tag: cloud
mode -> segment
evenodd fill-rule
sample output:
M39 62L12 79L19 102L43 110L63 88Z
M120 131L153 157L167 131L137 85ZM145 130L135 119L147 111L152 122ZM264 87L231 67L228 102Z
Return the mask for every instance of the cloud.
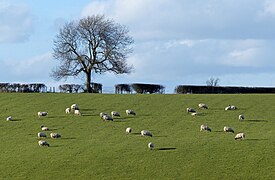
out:
M10 4L5 1L0 1L0 43L4 43L11 42L11 43L18 42L23 42L29 39L33 31L33 16L31 15L31 11L30 9L27 5L23 4Z

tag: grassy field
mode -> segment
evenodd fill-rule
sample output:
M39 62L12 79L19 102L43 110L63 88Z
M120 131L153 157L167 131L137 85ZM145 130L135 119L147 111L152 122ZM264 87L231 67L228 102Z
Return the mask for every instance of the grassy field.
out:
M0 99L0 179L275 179L275 95L196 95L192 94L186 95L171 94L167 95L142 95L138 94L128 95L94 94L8 94L2 93ZM61 134L63 138L53 140L47 137L50 147L39 147L37 136L41 125L48 126L53 131ZM119 111L123 117L115 119L111 122L103 122L99 117L100 112L109 112L113 110ZM237 132L242 132L246 133L246 139L242 141L234 140L234 134L222 132L225 125L231 127ZM77 102L83 115L79 116L65 114L65 108ZM195 107L199 112L200 116L192 116L186 112L186 107ZM200 132L200 124L207 124L212 128L212 132ZM139 133L144 129L149 130L153 133L153 137L141 137ZM128 117L124 114L126 109L133 109L138 114L134 117ZM198 104L202 102L208 104L209 110L198 110ZM224 108L230 104L239 107L234 111L225 111ZM38 118L37 111L48 111L49 116ZM246 119L243 123L238 120L238 114L244 114ZM128 135L124 132L127 127L133 127L133 133ZM147 145L150 141L155 144L155 150L149 150ZM12 115L15 121L6 121L6 117Z

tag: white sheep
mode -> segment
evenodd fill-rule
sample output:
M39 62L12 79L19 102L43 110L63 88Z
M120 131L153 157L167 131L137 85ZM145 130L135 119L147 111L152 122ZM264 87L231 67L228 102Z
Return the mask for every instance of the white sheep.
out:
M100 117L102 120L104 115L109 115L107 113L103 112L100 113Z
M111 116L107 115L103 115L102 119L103 117L103 120L108 121L113 121L113 118Z
M42 125L41 126L41 130L44 131L49 131L49 128Z
M204 109L208 109L208 106L206 104L202 103L201 102L198 106L199 108Z
M239 139L244 140L245 138L245 134L243 133L238 133L237 135L236 133L235 140Z
M70 108L66 108L65 111L66 114L70 114L71 110Z
M120 113L116 111L112 111L111 114L113 118L116 117L120 117Z
M9 116L5 119L8 121L12 121L13 120L12 116Z
M148 143L148 148L151 150L155 149L154 148L154 144L151 142Z
M236 110L238 108L235 106L229 105L224 109L227 110Z
M49 143L43 140L39 140L38 142L39 146L48 146L49 148Z
M132 128L131 127L127 127L129 128L126 128L126 133L128 133L128 134L132 132Z
M79 108L77 104L72 104L71 106L71 110L79 110Z
M75 109L74 114L77 115L81 116L81 113L79 109Z
M201 125L200 127L200 131L207 131L211 132L211 128L210 128L206 125Z
M39 132L38 134L38 138L46 138L47 137L45 133L43 132Z
M48 114L48 112L38 112L38 117L45 116L49 115Z
M53 139L61 138L61 135L57 133L50 133L50 137Z
M195 112L190 114L193 116L195 116L199 114Z
M141 133L142 136L148 136L152 137L152 133L150 131L146 130L142 130Z
M244 120L244 115L240 114L242 115L239 115L239 120L242 121Z
M188 113L195 113L197 111L193 108L188 108L186 109Z
M224 126L224 132L230 132L234 133L234 130L230 127Z
M134 115L135 117L136 113L132 110L128 109L126 111L127 116L130 115Z

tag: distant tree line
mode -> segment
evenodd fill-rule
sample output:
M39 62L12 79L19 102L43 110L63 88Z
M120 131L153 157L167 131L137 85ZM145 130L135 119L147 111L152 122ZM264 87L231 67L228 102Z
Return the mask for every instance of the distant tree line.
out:
M197 94L225 94L244 93L275 93L275 88L271 87L248 87L230 86L205 86L187 85L180 85L175 88L175 93L180 94L194 93Z
M41 83L24 84L16 83L0 83L0 92L21 92L28 93L33 92L37 93L40 92L46 92L47 90L47 88L45 84Z
M87 92L87 90L86 85L72 84L61 84L63 85L59 85L59 88L60 92L67 93L72 93ZM91 89L90 89L92 93L102 93L102 84L98 83L91 83Z
M150 94L157 93L161 94L165 93L165 87L161 85L157 84L146 84L138 83L135 83L131 84L119 84L115 85L115 93L117 94L128 93L132 93L132 89L133 90L137 93L142 94Z

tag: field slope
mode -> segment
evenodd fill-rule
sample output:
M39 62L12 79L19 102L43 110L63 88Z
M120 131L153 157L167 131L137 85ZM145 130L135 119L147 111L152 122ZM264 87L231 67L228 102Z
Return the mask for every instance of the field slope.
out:
M173 94L165 95L142 95L138 94L126 95L102 94L49 94L45 93L37 94L9 94L1 93L0 98L0 179L151 179L275 179L275 95L268 94L262 95L257 94L251 95L196 95L192 94L186 95ZM46 133L50 147L39 147L37 136L41 125L48 126L52 130ZM114 119L114 122L103 122L99 117L100 111L109 113L114 110L120 112L122 117ZM242 141L234 140L234 134L222 132L225 125L231 127L237 132L242 132L246 133L246 139ZM74 103L78 103L83 116L78 116L71 114L65 114L65 109ZM192 116L186 112L186 107L195 107L201 115ZM200 124L207 124L212 128L212 132L199 132ZM141 137L139 133L142 129L149 130L153 133L153 137ZM63 138L53 140L48 137L51 131L60 133ZM134 109L138 115L134 116L125 116L125 109ZM237 106L238 110L225 112L224 108L229 104ZM45 117L37 118L37 111L46 111L50 114ZM197 105L202 102L208 104L209 109L199 110ZM147 145L150 141L155 144L155 150L149 150ZM124 130L128 127L133 127L133 133L127 135ZM238 120L238 114L244 114L245 118L244 123ZM6 122L6 117L11 115L15 120Z

